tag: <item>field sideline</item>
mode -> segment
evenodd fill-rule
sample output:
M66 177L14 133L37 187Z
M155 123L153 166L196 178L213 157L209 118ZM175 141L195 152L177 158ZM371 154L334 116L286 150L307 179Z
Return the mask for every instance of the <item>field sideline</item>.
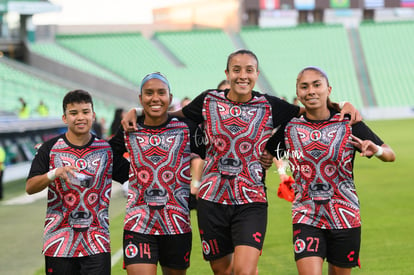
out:
M377 159L368 159L357 156L355 162L355 177L357 189L361 202L361 210L363 223L362 232L361 260L362 268L353 270L353 274L414 274L414 267L411 262L414 257L414 238L412 233L414 212L414 201L411 197L414 192L414 175L411 171L414 160L414 147L412 143L414 132L414 119L398 120L370 121L366 122L380 137L394 149L398 159L393 163L382 163ZM0 258L0 274L26 275L35 274L43 274L43 257L40 252L46 203L44 198L32 203L20 205L6 205L0 202L0 241L1 245ZM267 180L269 204L269 222L263 252L259 262L259 274L296 274L291 241L290 203L276 197L278 178L273 169L269 171ZM125 199L120 193L115 193L110 210L112 249L114 254L121 248L122 234L122 225L124 213ZM190 267L187 274L211 274L208 264L202 260L198 232L194 229L193 248ZM5 201L24 193L24 181L5 184ZM121 261L114 263L112 274L126 274L121 267ZM197 228L194 210L192 214L193 228Z

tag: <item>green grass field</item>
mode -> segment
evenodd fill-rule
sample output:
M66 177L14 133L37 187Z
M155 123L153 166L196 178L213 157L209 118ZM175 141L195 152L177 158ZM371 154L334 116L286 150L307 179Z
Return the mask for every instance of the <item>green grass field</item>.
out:
M414 173L410 172L414 163L414 147L412 143L414 134L414 119L405 120L371 121L366 123L396 152L397 160L393 163L383 163L376 158L368 159L357 156L355 162L355 180L361 203L362 222L361 269L354 269L352 274L399 274L414 274L414 267L411 262L414 257L414 238L412 232L414 225L414 201L411 197L414 192ZM40 252L46 202L42 200L26 205L0 205L0 241L1 245L0 258L0 274L43 274L43 257ZM277 197L278 178L273 169L269 171L267 180L269 204L269 221L262 255L259 262L259 274L296 274L291 241L291 228L290 203ZM113 198L110 211L112 249L114 255L121 247L125 199L118 193ZM202 258L198 230L194 230L193 249L188 274L211 274L209 266ZM24 193L24 182L16 182L5 185L5 200ZM112 274L127 274L122 268L122 259L113 266ZM197 228L195 212L192 213L193 229Z

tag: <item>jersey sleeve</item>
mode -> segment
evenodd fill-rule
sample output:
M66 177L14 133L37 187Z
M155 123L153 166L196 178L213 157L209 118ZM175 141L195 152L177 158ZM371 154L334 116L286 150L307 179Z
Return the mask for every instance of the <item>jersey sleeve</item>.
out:
M53 145L57 140L59 138L54 138L52 139L47 141L40 146L37 151L32 161L31 166L27 179L29 179L35 176L42 175L48 172L50 168L50 152Z
M200 156L203 160L205 157L205 151L204 134L202 128L198 126L192 121L188 119L182 118L181 117L182 122L183 120L187 125L190 131L190 142L191 152L196 154Z
M125 145L124 136L124 132L122 128L119 128L115 135L108 141L111 147L113 152L113 168L112 177L116 182L122 183L128 180L129 176L129 169L130 165L129 161L124 158L124 153L127 152Z
M184 107L183 107L182 111L185 117L192 120L193 121L197 124L201 124L203 121L202 111L203 109L204 100L208 92L209 91L205 91L192 100L189 104Z
M289 103L277 97L265 94L265 96L269 102L272 107L272 113L274 126L275 128L280 125L285 124L291 120L293 118L298 116L299 115L300 107Z
M267 142L266 146L266 150L278 159L280 159L284 152L286 148L284 140L285 128L287 124L288 123L283 123L271 137Z
M352 126L352 134L357 137L363 140L370 140L375 143L375 144L380 146L385 143L381 140L381 138L376 135L365 123L361 121L353 125Z
M191 150L192 152L197 154L198 155L203 159L204 159L206 154L206 150L205 146L203 130L198 126L197 127L194 123L193 127L190 127L191 135Z

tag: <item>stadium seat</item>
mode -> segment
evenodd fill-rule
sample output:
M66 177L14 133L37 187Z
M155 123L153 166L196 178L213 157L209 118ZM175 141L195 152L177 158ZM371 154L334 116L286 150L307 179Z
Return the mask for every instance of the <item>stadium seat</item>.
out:
M266 76L272 87L277 95L286 97L290 101L295 97L296 89L295 91L296 76L301 69L307 66L316 66L321 68L326 71L329 77L330 83L333 87L331 98L335 101L339 101L346 100L351 102L358 108L362 107L363 105L353 62L352 55L346 31L344 27L340 25L318 25L314 26L285 27L264 29L250 28L243 29L240 33L241 37L249 49L253 50L258 55L259 61L259 68Z
M373 89L377 99L378 106L383 107L391 107L414 106L414 94L411 90L414 84L413 70L414 58L414 52L412 48L414 44L414 22L404 22L370 23L361 24L359 28L361 43L363 48L367 66Z

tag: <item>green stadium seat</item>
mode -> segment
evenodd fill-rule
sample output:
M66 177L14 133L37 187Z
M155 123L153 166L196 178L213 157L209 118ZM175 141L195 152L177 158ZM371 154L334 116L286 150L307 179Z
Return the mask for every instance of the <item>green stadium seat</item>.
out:
M404 22L369 23L361 24L359 28L361 43L363 48L367 66L376 98L379 107L391 107L414 106L414 94L411 90L414 84L414 79L413 75L414 67L414 52L412 48L414 44L414 22Z
M344 27L339 25L328 26L322 25L306 26L262 29L252 28L243 29L240 34L247 47L256 53L259 59L259 69L264 72L275 93L280 96L286 97L289 101L293 99L296 94L295 86L297 73L303 68L307 66L316 66L321 68L327 72L330 82L333 88L331 97L333 101L341 101L346 100L351 102L358 108L363 107L357 76L355 72L351 51L346 31Z
M116 75L108 71L93 63L88 59L86 59L64 48L53 42L42 42L40 43L34 43L30 44L30 51L63 64L67 66L72 67L80 71L86 72L93 75L118 84L123 85L127 84L127 81Z

